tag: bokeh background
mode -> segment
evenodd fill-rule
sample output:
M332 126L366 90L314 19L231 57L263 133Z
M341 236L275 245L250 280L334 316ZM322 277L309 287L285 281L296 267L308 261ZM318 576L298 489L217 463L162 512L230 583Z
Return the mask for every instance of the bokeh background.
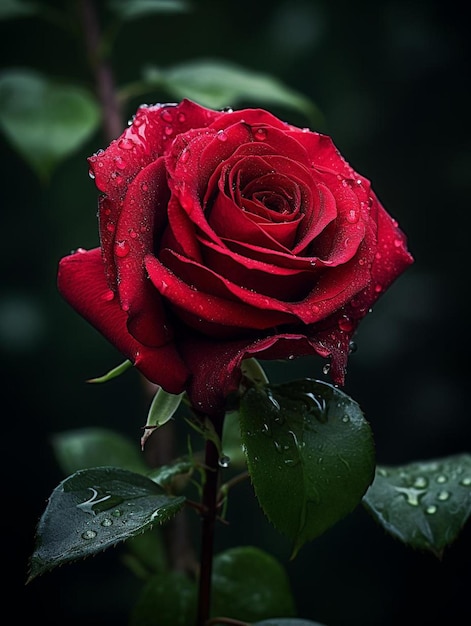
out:
M202 57L233 61L249 69L269 73L313 100L325 115L326 129L352 166L371 180L382 202L406 232L415 263L380 300L355 337L359 349L351 356L345 390L360 404L374 431L379 464L398 464L467 452L471 449L469 402L469 333L471 152L470 143L469 21L458 3L437 1L331 2L324 0L240 0L236 2L193 1L191 12L129 22L119 35L112 61L119 85L135 79L145 62L165 66ZM63 567L24 586L27 559L33 548L34 527L52 491L63 477L51 451L51 435L65 430L95 425L112 428L138 441L150 401L136 371L103 385L86 385L86 379L104 373L122 361L119 354L61 300L56 289L57 261L72 249L97 246L96 193L85 158L106 144L97 133L81 149L59 166L45 188L4 138L0 138L1 179L0 190L1 245L0 320L3 497L2 504L3 569L7 577L5 601L16 623L27 617L51 624L124 624L138 586L119 563L119 548L89 560ZM229 506L230 526L220 528L219 548L248 543L268 550L287 565L300 616L332 626L421 626L462 623L470 616L471 542L469 524L439 562L434 556L415 552L386 535L361 507L303 550L289 563L289 545L267 524L248 485L241 488ZM0 67L29 67L88 85L90 76L82 48L55 27L29 19L0 21ZM319 361L304 360L281 370L275 364L270 372L279 381L302 375L323 378ZM280 111L286 120L304 125L301 115Z

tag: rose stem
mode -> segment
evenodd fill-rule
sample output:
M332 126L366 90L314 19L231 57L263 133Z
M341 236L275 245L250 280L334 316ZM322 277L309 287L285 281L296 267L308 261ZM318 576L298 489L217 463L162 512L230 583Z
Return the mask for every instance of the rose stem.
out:
M78 7L82 22L86 49L89 63L94 75L96 91L102 111L103 127L106 141L110 142L121 134L124 128L120 104L117 95L111 63L102 55L102 37L95 5L93 0L79 0Z
M115 85L114 75L110 61L102 53L102 35L95 4L92 0L78 0L77 4L83 28L85 44L89 63L95 79L95 87L102 111L103 129L106 141L110 142L121 134L125 125ZM178 515L165 526L168 556L172 567L177 570L194 572L195 567L194 552L189 540L188 524L185 511L181 511ZM159 466L173 460L174 442L173 424L169 424L166 431L166 436L161 438L155 456L155 463L151 466ZM166 453L166 458L162 458L164 449Z
M205 480L202 497L202 503L204 510L202 517L200 555L200 562L198 606L196 626L205 626L210 614L211 601L212 573L215 527L217 512L217 502L219 478L219 453L215 444L207 439L205 451ZM224 415L213 417L212 421L217 435L221 438Z

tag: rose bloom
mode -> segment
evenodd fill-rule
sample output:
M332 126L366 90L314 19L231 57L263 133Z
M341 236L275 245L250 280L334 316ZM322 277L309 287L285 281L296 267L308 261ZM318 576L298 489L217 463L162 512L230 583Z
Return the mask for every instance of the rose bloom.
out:
M335 384L343 385L350 341L358 324L378 298L412 261L403 233L372 191L370 182L351 168L328 136L287 124L263 109L215 111L185 99L180 103L140 107L128 128L112 143L89 158L90 172L99 191L99 222L100 246L88 251L81 249L59 261L58 288L65 300L97 329L150 380L174 395L186 391L194 408L210 415L223 412L227 396L238 389L241 379L241 363L244 358L279 359L314 354L330 359L330 376Z

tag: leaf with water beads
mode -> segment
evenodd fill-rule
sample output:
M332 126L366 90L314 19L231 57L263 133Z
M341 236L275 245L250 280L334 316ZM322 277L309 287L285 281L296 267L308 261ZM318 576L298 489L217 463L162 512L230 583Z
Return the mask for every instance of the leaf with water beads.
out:
M377 467L375 480L363 498L363 503L366 509L372 516L389 534L414 548L430 551L441 559L445 548L455 540L471 514L471 454L462 454L429 461L417 462L395 467L385 466Z
M39 521L36 533L35 549L30 560L30 570L27 582L60 565L93 555L107 548L165 522L178 512L184 504L185 498L169 496L161 487L147 477L122 469L111 467L102 467L83 470L77 472L60 483L52 493L45 510Z
M279 385L268 385L251 388L241 397L240 412L241 431L250 476L260 505L274 526L293 541L293 557L301 546L324 532L356 507L374 478L375 456L372 432L357 403L337 388L321 381L305 379Z

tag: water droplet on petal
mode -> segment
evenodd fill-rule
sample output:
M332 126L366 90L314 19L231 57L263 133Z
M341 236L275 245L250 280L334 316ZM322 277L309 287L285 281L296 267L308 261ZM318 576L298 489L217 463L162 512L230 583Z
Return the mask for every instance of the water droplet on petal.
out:
M102 294L101 299L108 302L112 301L114 298L114 292L111 290L107 290L106 292Z
M350 209L347 213L346 215L346 219L348 222L353 224L358 222L359 220L359 213L358 211L354 209Z
M90 168L88 173L90 178L93 179L95 179L95 175L92 169Z
M129 254L130 250L130 248L129 243L125 240L121 241L116 242L115 247L115 255L121 258L125 257Z
M331 367L330 363L328 363L324 365L322 369L323 374L326 375L329 373Z
M172 113L167 109L163 109L160 115L163 120L167 122L172 122L173 118Z
M349 332L353 330L354 326L353 321L347 316L343 316L338 320L338 325L340 329L346 332Z
M132 150L135 144L134 141L129 138L123 138L119 140L118 144L119 148L123 149L124 150Z
M267 130L263 128L258 128L255 132L254 136L256 140L261 141L265 141L267 137Z
M228 456L224 455L223 455L218 459L218 463L221 468L226 468L228 467L230 463L230 459Z
M186 116L183 112L179 113L177 118L180 123L182 123L186 120Z
M219 141L223 142L227 141L227 135L224 130L219 130L216 135L216 137Z

